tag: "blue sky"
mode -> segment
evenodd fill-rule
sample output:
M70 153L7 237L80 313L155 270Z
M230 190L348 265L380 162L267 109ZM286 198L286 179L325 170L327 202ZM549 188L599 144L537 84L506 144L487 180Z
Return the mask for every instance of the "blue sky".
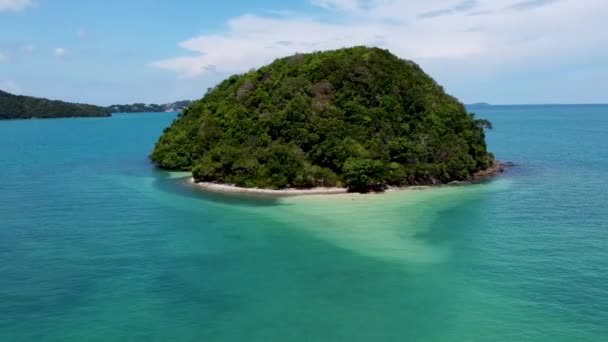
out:
M415 60L452 94L465 102L516 103L608 103L608 16L608 0L263 0L259 1L229 0L224 1L114 0L0 0L0 89L23 94L73 101L103 104L142 102L155 103L200 98L205 90L230 74L243 72L289 54L357 45L381 46L404 58Z

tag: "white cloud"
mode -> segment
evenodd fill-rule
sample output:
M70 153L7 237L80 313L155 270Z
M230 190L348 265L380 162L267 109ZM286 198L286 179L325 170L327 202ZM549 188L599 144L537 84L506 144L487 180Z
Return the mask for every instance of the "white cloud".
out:
M2 81L4 82L0 82L0 89L13 94L21 94L21 88L19 85L12 81Z
M63 57L67 55L68 54L68 50L67 49L58 47L53 50L53 54L58 57Z
M0 63L7 61L8 57L1 52L0 53Z
M350 10L350 11L359 9L361 4L359 0L312 0L313 4L327 9Z
M245 70L266 63L279 56L306 51L329 49L354 43L362 44L375 38L384 28L362 26L352 27L320 23L309 19L297 19L287 20L279 18L266 18L248 15L234 19L229 22L230 31L221 35L209 35L198 37L183 42L179 45L185 49L201 54L197 56L179 57L154 63L158 67L174 70L186 76L195 76L211 70L228 73Z
M174 71L185 77L195 77L209 72L228 73L242 72L269 62L278 57L295 53L337 48L355 45L379 46L390 50L403 58L413 59L425 66L454 66L453 72L482 72L513 68L534 63L554 63L572 60L608 44L608 2L600 0L429 0L311 0L318 8L337 12L340 22L330 22L310 17L244 15L228 20L226 31L214 34L206 34L183 41L179 45L190 54L153 62L152 66Z
M36 47L32 44L28 44L23 47L23 51L28 54L32 54L36 51Z
M25 9L33 5L33 2L30 0L0 0L0 12L7 11L20 11Z
M83 39L87 38L88 34L88 32L84 29L81 28L76 31L76 35L79 39Z

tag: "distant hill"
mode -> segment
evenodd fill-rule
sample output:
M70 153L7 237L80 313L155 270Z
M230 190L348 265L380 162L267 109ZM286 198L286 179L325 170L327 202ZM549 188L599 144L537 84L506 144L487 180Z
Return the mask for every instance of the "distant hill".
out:
M180 112L187 108L191 103L193 101L186 100L165 104L150 104L138 103L126 105L112 105L106 108L111 112L116 113L129 113L152 112Z
M139 103L123 105L113 105L106 107L86 104L72 103L67 102L27 96L16 95L0 90L0 120L5 119L55 118L70 117L109 117L113 113L130 113L153 112L180 112L186 109L193 102L187 100L164 104L149 104Z
M19 119L42 118L79 117L107 117L111 116L111 112L106 108L93 105L73 103L26 96L15 95L0 90L0 119Z

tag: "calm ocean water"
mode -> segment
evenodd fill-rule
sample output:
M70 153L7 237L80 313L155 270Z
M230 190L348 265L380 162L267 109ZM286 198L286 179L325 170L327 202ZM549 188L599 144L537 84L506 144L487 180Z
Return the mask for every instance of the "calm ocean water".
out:
M275 201L206 194L184 185L177 175L155 170L146 158L159 134L174 118L173 113L118 115L109 119L67 119L0 122L0 341L496 341L608 341L608 106L514 106L477 109L478 115L492 120L496 129L488 135L489 146L499 159L518 165L500 177L484 184L363 196L289 198Z

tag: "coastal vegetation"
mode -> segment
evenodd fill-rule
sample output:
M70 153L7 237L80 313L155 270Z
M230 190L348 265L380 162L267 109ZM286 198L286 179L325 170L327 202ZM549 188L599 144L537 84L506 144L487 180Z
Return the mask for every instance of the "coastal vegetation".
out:
M414 62L398 58L386 50L364 47L355 47L339 50L295 55L279 59L268 65L241 75L233 75L208 91L202 99L191 104L161 136L150 157L159 167L171 170L190 170L196 181L234 184L238 186L275 189L343 186L359 191L390 185L434 184L467 179L494 164L494 157L486 149L484 129L492 127L490 121L477 119L456 99L448 94Z
M78 117L108 117L112 113L106 108L94 105L71 103L27 96L14 95L0 90L0 119L18 119L41 118Z

